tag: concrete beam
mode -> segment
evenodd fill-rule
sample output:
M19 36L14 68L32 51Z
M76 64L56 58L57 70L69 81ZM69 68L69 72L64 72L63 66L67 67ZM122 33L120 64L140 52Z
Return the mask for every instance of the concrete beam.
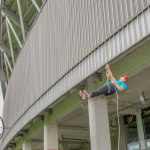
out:
M73 126L64 125L60 125L59 128L59 129L64 130L74 131L81 132L89 132L89 128L85 127Z
M9 9L9 7L5 6L2 8L2 14L5 18L5 16L9 17L11 21L12 21L20 28L21 28L21 24L20 21L19 16L17 16L14 12ZM26 32L28 32L30 28L30 27L27 22L24 21L23 24L24 22L24 28Z
M119 115L121 116L129 114L134 115L136 115L140 113L140 110L133 108L125 108L121 110L119 110ZM111 120L115 120L113 119L117 118L117 113L114 113L110 115L109 118ZM131 107L132 107L132 106L131 105Z

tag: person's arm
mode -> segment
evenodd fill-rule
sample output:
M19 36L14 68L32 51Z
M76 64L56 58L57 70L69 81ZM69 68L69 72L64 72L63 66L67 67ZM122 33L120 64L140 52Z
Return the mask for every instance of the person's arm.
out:
M105 67L106 70L108 74L110 80L112 81L116 81L116 80L113 75L110 69L110 67L108 63L107 63Z
M116 87L120 92L123 91L124 91L123 87L118 85L115 78L112 73L110 69L110 67L108 63L107 63L105 67L106 70L109 76L109 78L111 81Z

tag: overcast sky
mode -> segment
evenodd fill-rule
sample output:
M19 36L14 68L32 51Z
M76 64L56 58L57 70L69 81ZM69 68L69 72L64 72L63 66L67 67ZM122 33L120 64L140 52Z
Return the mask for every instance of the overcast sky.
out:
M3 98L2 94L1 85L0 86L0 116L2 116L3 103Z

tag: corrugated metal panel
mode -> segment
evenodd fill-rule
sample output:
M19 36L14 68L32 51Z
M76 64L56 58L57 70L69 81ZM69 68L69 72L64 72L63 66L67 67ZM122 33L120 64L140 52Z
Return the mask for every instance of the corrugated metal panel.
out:
M29 108L24 114L16 123L10 131L6 137L5 140L2 145L4 147L7 143L17 132L19 130L30 120L34 117L51 103L54 101L64 93L70 89L79 82L96 70L104 64L109 60L113 59L115 57L120 53L121 53L141 39L150 34L150 27L146 25L150 24L150 10L146 9L141 15L137 17L127 25L110 38L110 39L103 44L87 57L83 60L73 69L56 84L44 95ZM143 24L142 28L141 29L142 32L140 32L139 24ZM130 31L135 31L130 33L129 35Z
M49 98L45 102L41 102L43 107L39 106L38 113L48 105L68 90L100 67L105 63L118 55L133 44L135 43L148 34L150 30L148 25L149 23L149 12L148 10L144 12L131 21L130 24L122 28L121 27L141 10L148 5L148 0L142 3L138 1L136 10L132 12L134 5L133 0L131 6L131 0L125 0L120 2L120 0L112 1L114 0L80 0L76 1L72 0L56 0L54 1L48 0L45 6L33 28L23 48L13 72L7 91L4 106L4 116L5 124L10 127L23 115L25 111L31 108L33 103L36 103L40 96L51 87ZM121 28L121 30L106 41L105 40L119 28ZM34 116L36 111L31 109L32 115L28 116L26 122ZM79 61L81 65L77 65L73 70L66 74L69 70L75 66ZM9 139L16 131L11 130ZM82 59L89 54L91 53L87 58L83 60ZM18 130L25 124L20 124ZM99 49L95 48L100 45L101 45ZM105 41L105 45L101 43ZM61 78L63 78L58 82L57 81ZM95 51L91 54L94 49ZM53 84L56 83L53 87Z

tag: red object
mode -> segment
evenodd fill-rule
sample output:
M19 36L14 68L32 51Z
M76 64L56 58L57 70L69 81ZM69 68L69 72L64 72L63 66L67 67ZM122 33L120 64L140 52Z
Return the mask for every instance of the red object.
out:
M124 77L126 84L128 81L128 76L124 76L126 75L122 76L123 77Z

